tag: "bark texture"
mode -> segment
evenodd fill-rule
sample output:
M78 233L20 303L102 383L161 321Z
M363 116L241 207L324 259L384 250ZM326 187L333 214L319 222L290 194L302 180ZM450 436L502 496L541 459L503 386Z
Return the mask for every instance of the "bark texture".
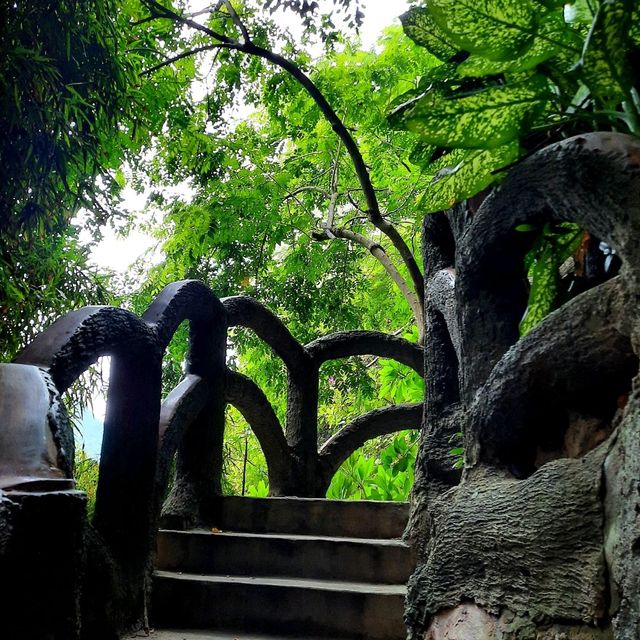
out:
M408 535L419 554L418 568L410 580L406 615L411 637L428 640L497 639L510 640L640 638L640 397L637 392L640 282L640 142L624 135L608 133L578 136L540 151L512 169L507 179L479 204L470 202L426 219L424 232L427 395ZM530 242L515 226L572 220L616 249L623 262L620 276L576 297L544 320L524 338L519 337L519 322L526 308L528 289L523 259ZM464 431L465 467L461 476L451 472L450 437Z

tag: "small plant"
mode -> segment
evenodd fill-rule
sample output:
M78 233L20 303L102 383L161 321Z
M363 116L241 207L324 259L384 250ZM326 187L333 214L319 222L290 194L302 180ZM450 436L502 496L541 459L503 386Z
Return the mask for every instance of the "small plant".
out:
M87 516L90 521L95 511L96 493L99 475L99 462L87 455L84 449L77 449L75 455L74 477L76 484L76 489L83 491L87 494Z
M452 466L453 469L462 469L464 466L464 456L465 450L463 445L464 437L463 432L458 432L449 437L449 443L458 445L450 449L449 453L454 459Z
M418 431L406 431L396 434L391 443L379 451L377 455L368 454L361 449L353 453L343 464L333 479L327 493L328 499L407 501L413 484L415 459L417 450Z

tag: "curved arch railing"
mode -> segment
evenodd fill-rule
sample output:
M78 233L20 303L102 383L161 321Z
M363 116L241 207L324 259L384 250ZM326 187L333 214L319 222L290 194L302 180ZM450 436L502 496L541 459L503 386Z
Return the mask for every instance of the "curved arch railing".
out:
M402 338L374 331L338 332L315 340L305 345L300 344L277 317L257 301L247 296L225 298L222 303L227 311L229 326L244 326L254 331L285 364L288 379L286 424L283 430L276 415L261 390L250 380L235 372L227 371L227 401L239 409L259 439L269 470L270 491L274 495L323 496L340 464L367 440L405 428L420 428L422 405L393 406L367 413L346 426L318 450L318 393L320 368L324 362L359 355L371 355L393 359L411 368L422 376L423 372L422 348Z
M73 465L73 436L60 408L59 396L101 356L112 357L96 504L93 520L92 556L105 558L96 564L90 583L98 589L104 579L127 586L113 589L115 599L99 614L93 608L87 624L107 624L109 608L121 611L115 626L125 629L144 608L153 537L161 515L167 526L184 527L215 524L221 486L225 404L236 405L254 431L267 461L271 493L277 495L322 496L342 461L368 439L405 428L419 428L422 405L389 407L364 414L317 450L317 403L320 365L326 360L368 354L395 359L422 374L422 349L402 339L376 332L340 332L301 346L274 313L255 300L242 295L221 301L201 282L187 281L172 283L160 293L141 318L128 311L111 307L89 307L67 314L36 337L10 365L24 373L22 400L33 392L33 381L47 391L39 394L48 417L37 425L15 427L33 433L20 447L9 446L2 455L13 459L14 476L28 483L68 481ZM288 411L284 430L261 389L252 380L226 367L227 326L250 327L284 362L288 375ZM189 321L189 350L185 378L161 403L161 358L180 323ZM48 419L52 434L45 443L47 464L25 464L43 441ZM176 453L176 473L169 496L163 501L171 464ZM15 482L7 475L2 486ZM57 458L50 453L58 448ZM9 375L16 379L15 368Z

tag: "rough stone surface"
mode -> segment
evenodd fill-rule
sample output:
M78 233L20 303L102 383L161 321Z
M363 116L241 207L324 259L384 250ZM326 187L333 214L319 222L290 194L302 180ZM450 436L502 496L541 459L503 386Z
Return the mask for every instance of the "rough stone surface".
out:
M600 470L607 450L605 445L580 460L555 460L524 481L480 471L459 486L439 496L431 506L433 520L432 539L425 562L411 578L407 618L412 627L424 624L418 612L433 612L453 606L467 598L481 605L489 612L498 613L502 607L538 619L574 620L594 624L604 616L606 607L605 566L602 546L603 506L600 498L602 487Z
M619 427L615 443L606 460L606 529L605 546L611 581L611 608L617 640L631 640L640 638L640 395L637 388L630 400L628 408Z
M512 638L520 638L524 640L613 640L611 628L604 629L582 625L555 624L551 625L535 625L529 618L516 616L507 611L498 616L490 614L480 607L471 603L464 603L456 607L444 610L436 615L424 636L423 640L488 640Z
M0 503L0 571L3 586L0 604L0 628L3 638L19 638L27 640L78 640L80 632L79 615L82 570L83 524L86 506L86 497L82 492L70 491L22 492L15 491L3 493Z
M428 373L426 407L407 537L419 553L418 568L410 580L406 616L411 638L534 640L638 640L640 631L640 395L631 382L637 374L640 334L640 142L616 133L580 135L544 149L513 168L506 180L479 204L470 201L425 221L426 320L425 369ZM542 224L572 220L614 249L623 260L620 278L583 293L551 315L522 339L518 327L527 303L528 287L523 261L533 238L514 229L520 224ZM456 479L447 468L446 438L457 431L465 431L465 471ZM443 270L455 278L455 309L447 297Z

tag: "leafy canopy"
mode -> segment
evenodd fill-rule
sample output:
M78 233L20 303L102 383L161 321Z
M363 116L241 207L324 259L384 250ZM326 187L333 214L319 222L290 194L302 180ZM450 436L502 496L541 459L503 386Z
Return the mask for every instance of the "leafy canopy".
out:
M535 0L424 0L401 17L405 33L442 62L418 76L415 87L398 98L389 119L393 126L414 132L420 140L413 154L432 181L420 204L426 213L441 210L476 194L496 182L510 163L556 138L595 128L615 128L640 136L640 104L633 61L638 55L640 15L632 0L575 1L570 3Z

